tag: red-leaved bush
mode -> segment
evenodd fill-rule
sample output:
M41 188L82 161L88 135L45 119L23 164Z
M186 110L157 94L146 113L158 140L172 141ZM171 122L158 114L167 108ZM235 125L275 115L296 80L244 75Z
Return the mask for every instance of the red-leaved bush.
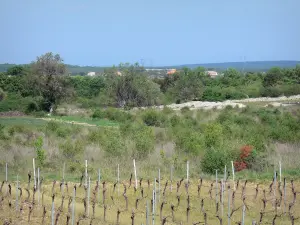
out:
M246 146L242 146L240 150L241 152L238 160L234 162L234 166L236 171L240 171L248 168L247 162L246 162L248 157L250 156L254 147L249 145L244 145Z

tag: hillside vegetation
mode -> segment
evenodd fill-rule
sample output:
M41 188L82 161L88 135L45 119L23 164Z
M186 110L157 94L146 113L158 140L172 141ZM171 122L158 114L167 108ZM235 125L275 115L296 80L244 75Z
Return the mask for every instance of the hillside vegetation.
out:
M66 162L67 170L72 176L77 177L84 171L83 163L86 158L90 163L91 174L95 173L99 164L103 170L103 178L108 179L114 177L112 173L117 162L126 171L130 171L133 157L139 162L139 175L145 178L152 178L155 172L152 168L159 168L163 171L168 171L170 167L174 165L174 174L180 177L185 175L185 164L188 159L191 165L191 176L197 177L201 174L214 174L217 168L221 172L226 164L230 169L230 162L234 160L238 176L244 176L246 172L250 178L257 178L272 177L273 169L278 167L278 160L282 162L284 176L296 177L300 175L298 158L299 154L300 126L300 110L298 106L286 108L262 108L249 106L242 109L228 107L223 110L212 110L208 111L196 110L191 111L187 108L177 111L166 108L161 111L150 109L127 112L111 108L104 110L95 110L90 117L58 117L49 121L45 120L22 117L17 120L4 117L0 119L1 128L0 139L1 165L4 166L5 162L9 162L9 167L14 168L14 173L22 173L30 169L29 165L33 157L37 158L39 166L50 176L52 172L60 168L63 162ZM85 126L75 123L64 123L63 121L77 120L81 122L91 123L97 126ZM36 142L42 142L41 148L37 148ZM109 122L96 122L105 120Z
M119 161L125 169L133 158L139 159L142 173L150 175L152 166L168 169L172 164L178 174L182 173L182 165L189 159L194 167L194 175L202 173L208 174L221 169L231 161L235 161L236 169L253 172L268 173L282 159L286 172L293 176L299 174L299 164L295 159L299 153L300 127L299 105L286 108L262 108L254 105L241 109L233 108L229 106L220 111L214 109L207 111L195 110L191 111L186 107L176 112L166 107L160 111L152 109L141 110L136 107L185 102L193 100L220 101L230 99L240 99L250 97L292 95L300 93L300 66L290 69L272 68L266 73L250 73L242 74L234 69L227 69L223 75L213 79L206 75L204 68L199 67L192 70L187 68L163 79L151 79L144 74L145 70L137 64L122 64L118 67L108 68L103 76L87 77L67 75L66 66L60 56L47 52L30 65L12 67L5 73L0 73L0 112L9 112L3 116L15 115L8 111L18 111L31 117L10 118L4 117L0 118L0 148L3 156L0 161L2 165L7 162L21 171L27 166L27 160L39 155L35 146L37 140L42 141L42 158L39 163L48 171L54 171L65 160L70 171L81 173L81 162L86 158L94 165L101 165L109 170L113 161ZM45 116L50 112L52 116Z
M92 108L112 106L113 107L123 107L127 109L134 107L161 105L173 103L180 103L194 100L211 101L221 101L231 99L239 99L266 96L275 97L283 95L287 96L300 94L300 65L293 68L282 68L276 67L272 68L265 73L257 72L248 72L244 74L234 69L228 69L221 75L215 78L209 77L205 72L205 68L199 67L192 69L184 68L174 74L161 78L151 79L146 73L145 69L137 64L132 65L128 64L120 64L118 67L106 68L102 76L89 77L85 76L69 76L66 66L60 56L48 53L39 57L31 65L10 67L6 72L0 74L0 111L9 111L16 110L28 113L40 113L43 111L55 110L60 104L65 103L72 104L82 108Z

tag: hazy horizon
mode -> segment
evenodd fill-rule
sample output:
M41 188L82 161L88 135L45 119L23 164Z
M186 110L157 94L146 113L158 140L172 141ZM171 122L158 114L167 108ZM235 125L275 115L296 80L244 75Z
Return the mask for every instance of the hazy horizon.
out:
M0 5L0 25L4 34L0 37L0 63L7 63L26 64L36 59L36 57L49 51L60 54L66 64L84 66L106 66L117 65L121 62L138 62L147 66L163 66L216 63L263 61L300 61L300 47L297 42L300 38L300 30L296 28L300 19L300 15L297 11L300 6L300 1L294 0L283 1L279 0L234 0L226 1L220 0L200 1L192 0L188 2L180 1L176 2L168 0L162 1L141 2L136 0L103 2L95 0L88 0L84 2L77 0L54 1L41 2L37 0L20 1L14 0L1 0Z

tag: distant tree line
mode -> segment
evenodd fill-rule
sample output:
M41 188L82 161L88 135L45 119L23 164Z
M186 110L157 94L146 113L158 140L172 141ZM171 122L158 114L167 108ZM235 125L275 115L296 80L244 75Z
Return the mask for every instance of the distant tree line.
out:
M272 68L265 73L257 72L250 72L242 73L234 69L228 69L222 74L213 79L205 72L205 68L201 67L193 69L185 68L163 78L150 78L147 74L146 70L138 64L121 64L117 67L106 68L101 76L70 76L62 59L58 54L47 53L39 57L35 61L28 65L11 67L6 72L0 73L0 111L20 109L30 111L49 111L53 110L62 102L68 102L80 104L83 107L91 107L112 106L129 108L155 105L162 104L177 103L195 100L212 101L221 101L229 99L239 99L251 97L269 96L274 97L282 95L290 96L288 95L300 94L300 65L290 69Z

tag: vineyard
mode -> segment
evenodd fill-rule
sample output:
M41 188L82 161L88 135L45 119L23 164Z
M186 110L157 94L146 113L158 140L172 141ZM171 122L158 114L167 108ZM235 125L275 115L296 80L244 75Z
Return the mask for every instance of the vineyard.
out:
M201 224L209 225L216 224L277 224L281 225L290 224L300 224L300 205L296 200L299 182L288 180L281 176L281 169L279 175L275 171L273 179L259 183L248 182L246 178L242 180L234 180L234 168L229 172L225 169L220 176L217 172L214 180L195 179L189 177L189 166L187 162L187 176L183 178L174 178L172 167L169 174L162 174L158 169L157 178L145 179L139 177L134 161L134 171L128 173L128 179L120 180L119 175L120 171L118 165L116 182L109 182L101 179L100 169L95 177L88 175L87 164L85 172L78 178L78 182L69 182L65 180L64 171L61 181L44 180L39 168L29 172L27 177L22 179L18 175L13 179L8 179L6 167L6 179L1 183L0 192L0 219L3 224L19 224L49 224L53 225L64 224L125 224L143 224L147 225L154 224L188 224L192 225Z

